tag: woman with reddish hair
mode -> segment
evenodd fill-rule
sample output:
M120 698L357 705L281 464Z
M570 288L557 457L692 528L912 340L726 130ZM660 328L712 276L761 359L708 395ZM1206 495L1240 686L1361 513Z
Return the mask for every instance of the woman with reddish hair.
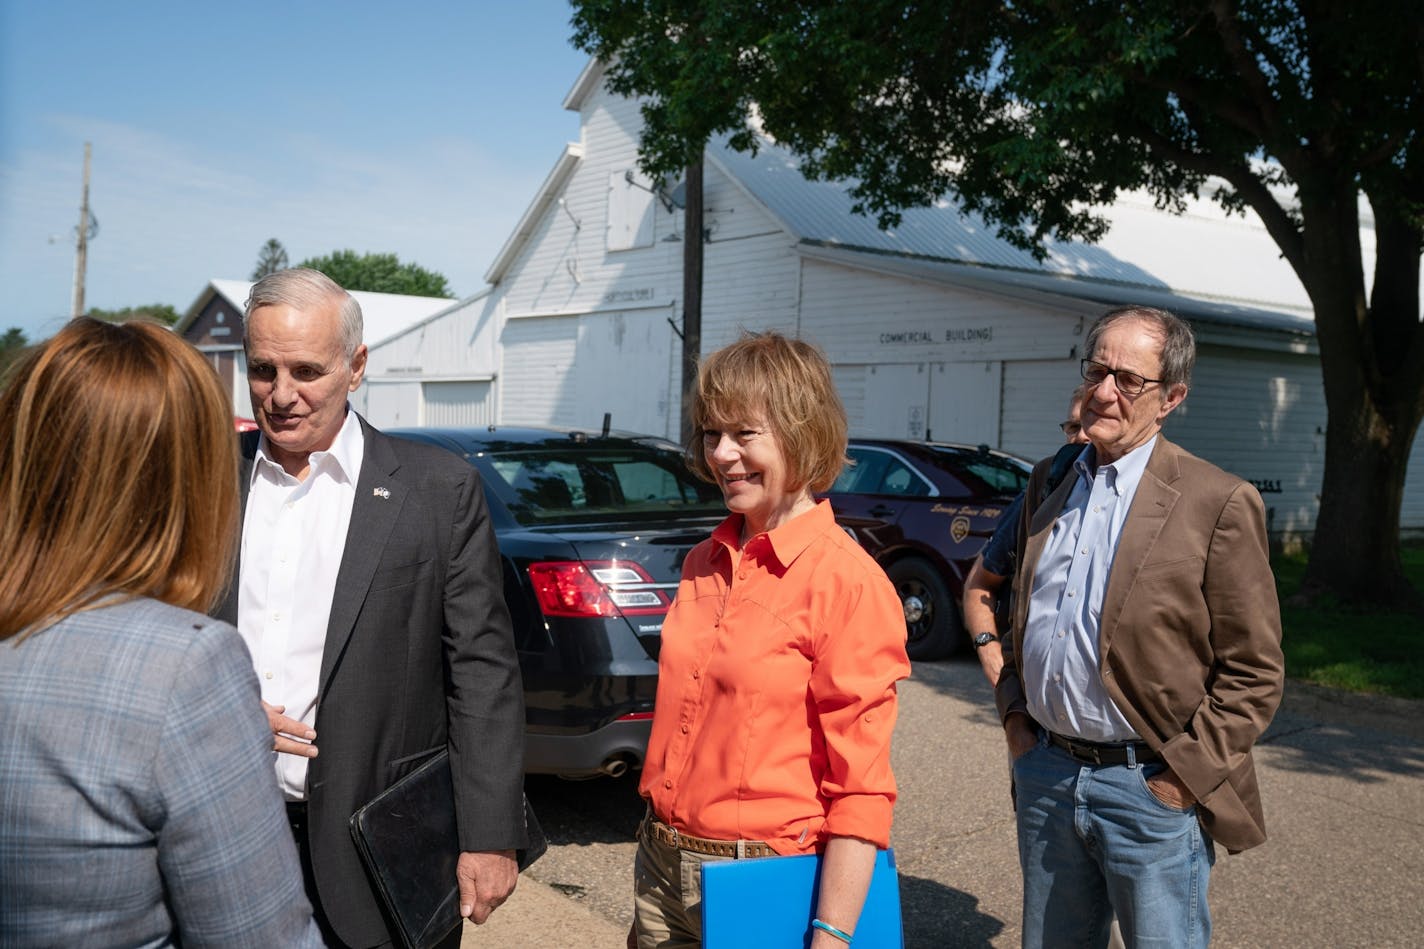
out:
M117 325L80 317L20 359L0 389L0 637L0 946L320 946L271 765L272 743L247 651L235 628L207 617L231 572L238 506L232 408L211 366L165 326L136 322Z
M702 365L690 408L696 432L688 450L692 471L721 488L730 515L685 561L678 593L662 629L656 706L640 790L649 803L635 864L635 925L629 941L644 949L700 946L700 863L714 859L819 853L823 864L813 919L806 920L811 949L843 949L853 934L880 849L888 846L896 788L890 765L890 743L897 711L896 682L909 674L902 606L881 568L837 525L828 503L813 497L830 486L846 463L847 423L824 356L807 342L767 333L747 336L710 356ZM747 945L757 945L756 919L747 919Z

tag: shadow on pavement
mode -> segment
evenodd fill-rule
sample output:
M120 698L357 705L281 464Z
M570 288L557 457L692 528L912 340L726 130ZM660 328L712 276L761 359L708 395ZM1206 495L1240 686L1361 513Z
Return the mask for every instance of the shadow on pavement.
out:
M978 911L979 900L970 894L951 888L932 880L900 874L900 884L905 946L909 949L927 949L931 947L974 947L989 946L1004 929L1003 921Z
M1424 776L1424 701L1343 692L1288 679L1282 706L1257 745L1278 751L1277 766L1306 773L1334 775L1360 783L1377 783L1387 775ZM938 693L972 703L975 710L962 716L962 722L998 725L992 692L973 657L956 657L949 660L913 663L912 680Z
M619 778L597 778L584 781L571 781L548 775L527 775L525 783L526 793L551 845L566 844L619 843L633 840L637 825L644 815L645 804L637 792L638 772L630 772Z

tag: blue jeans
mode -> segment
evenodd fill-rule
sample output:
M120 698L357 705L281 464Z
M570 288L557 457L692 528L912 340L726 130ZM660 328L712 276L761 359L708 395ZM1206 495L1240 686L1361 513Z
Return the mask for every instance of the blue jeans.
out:
M1210 838L1201 831L1194 808L1185 811L1160 802L1149 789L1145 781L1165 768L1164 764L1100 765L1083 764L1041 736L1037 746L1014 762L1019 853L1024 882L1023 947L1106 947L1113 913L1117 914L1126 946L1159 946L1165 949L1194 949L1209 944L1211 927L1207 901L1208 880L1215 853Z

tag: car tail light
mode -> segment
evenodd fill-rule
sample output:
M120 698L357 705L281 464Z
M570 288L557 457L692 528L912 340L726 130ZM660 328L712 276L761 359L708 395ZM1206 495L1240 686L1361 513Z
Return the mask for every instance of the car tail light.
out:
M655 587L651 578L638 565L611 561L567 562L543 562L530 565L528 569L540 608L546 616L604 616L664 614L670 605L667 595Z

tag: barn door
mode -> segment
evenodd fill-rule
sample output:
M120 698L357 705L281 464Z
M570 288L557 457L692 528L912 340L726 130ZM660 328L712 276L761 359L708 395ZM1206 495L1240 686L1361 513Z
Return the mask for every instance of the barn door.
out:
M932 440L998 447L1000 438L1000 420L1002 361L981 361L956 363L938 363L929 367L929 401L927 426Z

